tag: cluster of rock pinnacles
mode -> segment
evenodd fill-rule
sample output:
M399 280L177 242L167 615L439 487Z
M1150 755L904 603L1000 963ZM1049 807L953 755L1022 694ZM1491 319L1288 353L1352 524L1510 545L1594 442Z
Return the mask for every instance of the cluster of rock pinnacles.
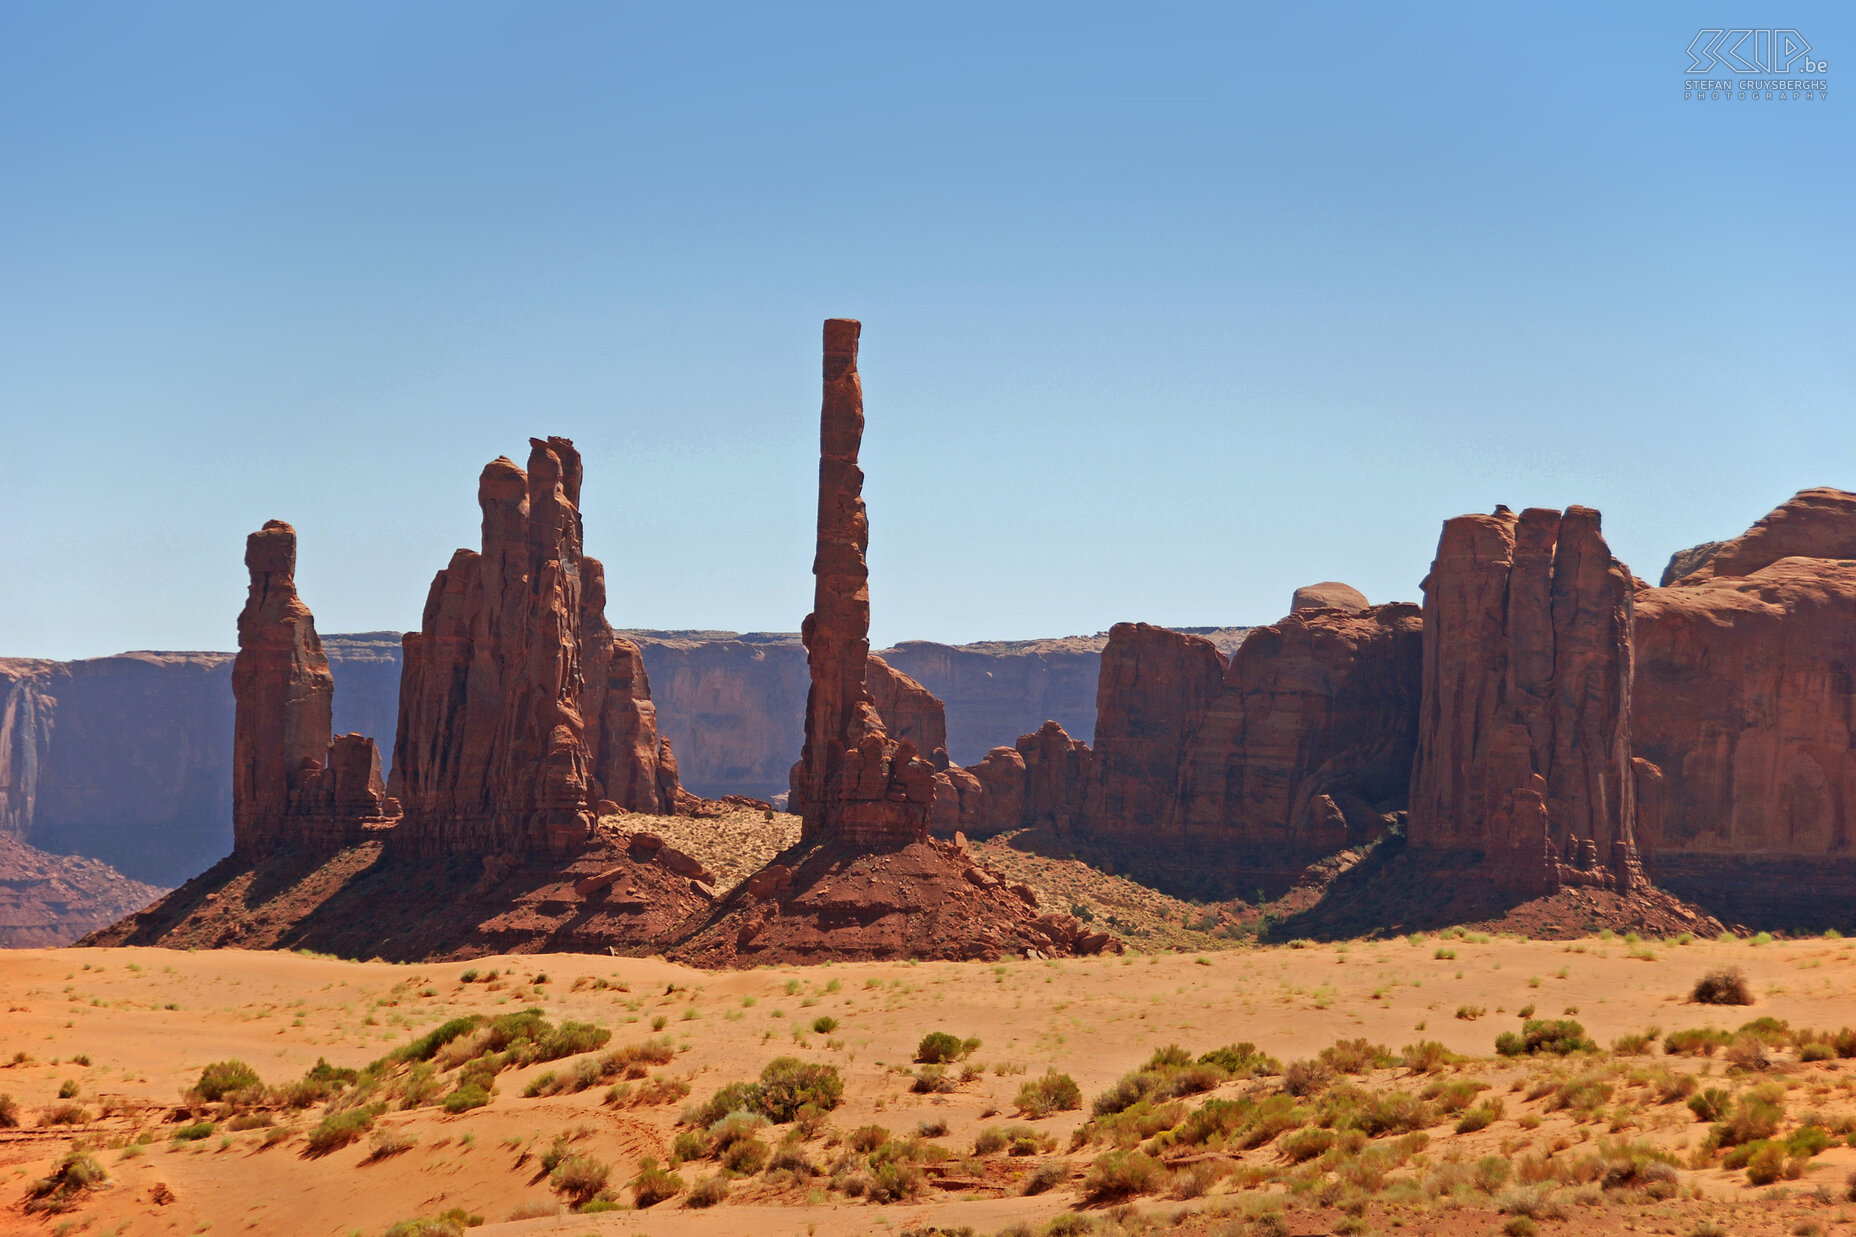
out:
M1488 883L1525 895L1581 884L1628 892L1665 873L1678 884L1767 882L1783 898L1807 870L1822 884L1827 860L1853 861L1849 828L1856 797L1856 494L1805 490L1736 540L1686 551L1659 588L1635 579L1608 551L1597 512L1580 506L1463 516L1446 521L1421 604L1374 605L1344 584L1301 589L1287 618L1251 632L1230 658L1205 638L1144 624L1117 624L1103 653L1093 746L1050 722L965 769L948 761L942 702L871 652L857 321L826 322L814 608L802 627L810 673L803 748L791 774L790 809L802 817L802 845L863 854L940 845L933 873L992 893L1001 883L943 837L1033 826L1101 843L1264 864L1305 863L1400 829L1416 854L1467 856ZM407 633L391 784L383 787L373 739L330 735L332 681L308 610L294 589L295 531L274 520L247 541L250 595L241 616L235 673L235 846L240 855L338 848L377 836L407 855L570 856L594 840L600 815L699 811L658 728L640 651L606 624L604 569L582 551L580 456L565 438L533 439L526 469L499 458L481 473L482 550L459 550L434 580L418 632ZM746 944L781 904L799 914L807 868L782 865L745 883L726 907ZM1070 921L1030 932L1049 949L1105 947ZM1018 928L1031 921L1035 899L1024 889L988 904ZM755 919L740 904L759 898L771 908Z

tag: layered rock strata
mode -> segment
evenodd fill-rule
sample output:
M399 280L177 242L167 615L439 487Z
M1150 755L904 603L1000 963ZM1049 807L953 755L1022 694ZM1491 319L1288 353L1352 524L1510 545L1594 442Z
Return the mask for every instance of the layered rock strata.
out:
M1642 589L1637 596L1633 743L1640 843L1646 867L1657 882L1735 918L1772 924L1842 922L1831 909L1845 904L1856 885L1856 602L1856 494L1821 489L1803 491L1667 587Z
M1634 788L1630 745L1633 579L1603 542L1598 512L1577 506L1458 517L1446 522L1432 569L1424 584L1422 700L1411 790L1410 841L1419 850L1480 852L1489 878L1516 891L1547 891L1569 882L1629 887L1641 880L1633 834Z
M359 841L369 828L385 827L395 814L383 793L378 754L373 740L357 734L331 737L334 682L310 613L295 587L296 533L289 524L272 519L247 539L248 598L238 618L239 650L231 672L235 709L233 741L233 827L235 852L249 858L289 848L333 849Z
M1252 631L1224 671L1221 689L1194 730L1181 759L1175 803L1163 836L1192 849L1219 846L1274 850L1303 859L1365 842L1379 835L1406 804L1418 719L1423 625L1418 606L1396 603L1375 608L1301 607L1280 622Z
M579 502L583 466L570 440L532 438L527 470L502 457L485 467L479 481L482 551L458 550L432 583L419 632L406 634L391 787L406 810L397 841L419 853L569 853L588 843L601 799L633 812L675 811L676 787L667 785L648 681L637 645L614 635L604 616L605 586L602 564L584 554Z

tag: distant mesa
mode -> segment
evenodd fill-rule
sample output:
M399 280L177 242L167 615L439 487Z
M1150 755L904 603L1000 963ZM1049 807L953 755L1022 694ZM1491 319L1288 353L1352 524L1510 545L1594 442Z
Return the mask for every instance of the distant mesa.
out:
M1334 609L1349 612L1359 612L1370 608L1370 604L1364 595L1352 587L1340 582L1329 581L1300 587L1294 592L1290 609L1291 614L1318 609Z

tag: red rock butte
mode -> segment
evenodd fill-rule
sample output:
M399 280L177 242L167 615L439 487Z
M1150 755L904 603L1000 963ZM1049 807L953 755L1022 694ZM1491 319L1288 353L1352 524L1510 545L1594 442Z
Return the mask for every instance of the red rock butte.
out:
M582 553L581 458L568 439L533 439L526 471L503 457L486 466L479 480L482 551L458 550L430 587L419 632L406 634L391 786L406 812L394 843L416 854L568 854L587 844L602 799L628 811L672 813L682 794L658 727L638 646L614 634L606 621L604 567Z
M389 826L399 810L383 793L378 752L373 740L357 734L331 737L333 680L309 609L295 588L296 532L289 524L273 519L248 537L245 561L250 577L248 599L238 618L238 652L231 677L235 701L233 810L235 852L254 857L289 848L335 849L360 841L369 829Z

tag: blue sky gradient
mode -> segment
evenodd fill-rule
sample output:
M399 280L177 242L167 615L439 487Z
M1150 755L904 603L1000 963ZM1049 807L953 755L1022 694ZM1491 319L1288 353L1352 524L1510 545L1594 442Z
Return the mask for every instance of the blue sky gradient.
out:
M1685 103L1685 49L1708 15L1675 3L1526 10L1474 6L825 6L549 4L12 4L0 12L0 654L75 658L133 648L230 648L244 589L243 536L273 516L299 527L301 589L324 631L416 627L427 585L455 546L476 544L475 476L498 453L522 460L528 435L567 434L585 452L587 547L607 563L614 625L794 630L810 605L820 319L863 319L875 639L973 640L1093 632L1125 618L1189 626L1272 622L1298 583L1341 578L1378 600L1417 599L1443 518L1499 503L1598 506L1615 553L1652 580L1674 548L1735 533L1800 487L1856 484L1856 379L1851 110L1838 91L1856 36L1849 7L1759 4L1732 21L1798 28L1830 64L1827 101Z

